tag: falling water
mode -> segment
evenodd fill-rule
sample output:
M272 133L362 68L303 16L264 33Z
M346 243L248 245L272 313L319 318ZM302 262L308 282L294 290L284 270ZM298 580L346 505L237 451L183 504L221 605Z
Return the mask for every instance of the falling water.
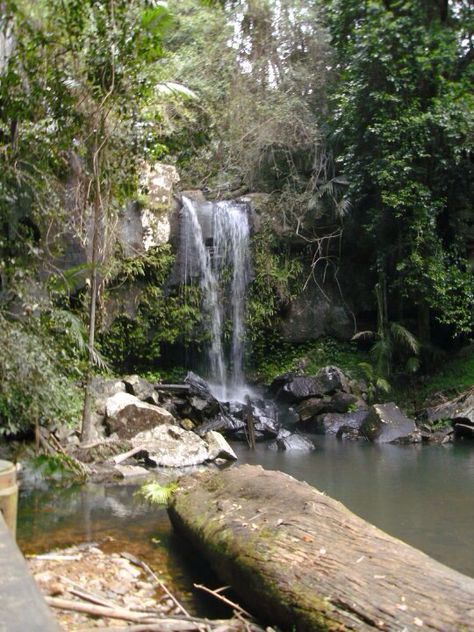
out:
M211 373L210 378L221 387L223 397L225 397L227 389L234 391L244 385L243 364L245 329L245 296L250 272L249 249L249 227L246 209L241 205L234 202L198 203L183 196L183 208L185 215L185 237L188 256L185 273L187 278L193 278L199 274L203 291L203 308L209 319L211 339L208 353ZM223 340L223 326L226 318L230 318L232 325L232 341L228 362L225 354ZM206 222L210 224L207 242L203 233L203 226Z

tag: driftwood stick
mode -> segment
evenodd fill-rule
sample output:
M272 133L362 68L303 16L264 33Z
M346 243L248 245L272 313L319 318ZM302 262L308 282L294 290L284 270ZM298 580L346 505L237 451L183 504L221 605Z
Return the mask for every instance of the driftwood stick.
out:
M118 619L128 621L146 623L152 618L148 615L134 613L127 609L118 607L112 608L95 605L91 605L75 601L55 597L45 596L45 600L48 605L55 608L60 609L80 612L94 616ZM157 623L157 617L154 617L152 622Z
M221 601L235 610L236 612L244 614L251 618L253 618L251 614L239 605L220 594L220 592L212 590L205 586L200 584L193 584L194 587L207 593L215 597ZM217 590L223 590L222 589Z
M81 632L182 632L247 632L274 632L273 628L263 628L253 623L245 622L248 628L243 625L242 621L238 618L227 620L218 620L196 619L190 622L180 619L167 618L161 619L159 623L139 624L123 627L96 627L88 629L81 629Z
M118 606L113 603L91 594L87 591L82 590L77 588L72 587L68 589L71 594L81 599L95 604L104 607L113 609Z
M148 573L150 577L154 580L173 602L177 607L186 617L191 618L190 614L171 592L170 592L166 586L146 563L131 554L127 553L122 553L121 556L128 560L137 566L140 567Z
M117 465L121 463L139 452L143 452L143 447L141 446L137 446L126 452L122 453L121 453L110 458L109 461Z
M474 426L471 426L467 424L461 423L456 423L454 427L454 429L458 428L462 428L474 433Z

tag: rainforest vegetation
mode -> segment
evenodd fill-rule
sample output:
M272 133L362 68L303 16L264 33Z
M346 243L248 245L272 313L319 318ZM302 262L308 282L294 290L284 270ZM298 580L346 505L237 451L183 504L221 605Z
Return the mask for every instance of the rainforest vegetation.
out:
M297 364L303 355L310 370L329 361L368 372L393 384L422 379L425 388L463 388L474 383L474 361L467 352L458 365L453 353L471 342L474 315L473 102L474 12L470 0L168 0L0 0L0 435L11 435L50 422L78 423L84 407L84 393L94 372L147 372L166 377L182 370L175 351L186 346L198 354L207 336L200 325L199 288L166 286L176 253L165 243L138 257L127 257L113 237L116 223L127 203L148 204L139 180L145 164L166 163L178 169L181 189L202 189L211 200L257 194L262 227L252 240L253 274L247 309L249 375L268 378ZM278 324L293 299L330 271L338 280L341 295L353 313L355 341L340 343L316 339L297 347L281 342ZM135 316L107 311L116 289L140 287L141 297ZM434 373L438 358L447 356L452 370L445 381Z

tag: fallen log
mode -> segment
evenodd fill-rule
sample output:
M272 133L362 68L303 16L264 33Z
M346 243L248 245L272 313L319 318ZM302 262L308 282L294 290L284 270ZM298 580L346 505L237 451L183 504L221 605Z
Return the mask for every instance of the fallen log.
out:
M232 586L245 605L270 623L299 632L354 630L432 630L441 632L474 630L474 580L437 562L418 550L392 537L358 517L341 504L306 484L280 472L266 471L260 467L245 465L220 472L210 471L182 478L168 508L172 522L208 559L221 579Z

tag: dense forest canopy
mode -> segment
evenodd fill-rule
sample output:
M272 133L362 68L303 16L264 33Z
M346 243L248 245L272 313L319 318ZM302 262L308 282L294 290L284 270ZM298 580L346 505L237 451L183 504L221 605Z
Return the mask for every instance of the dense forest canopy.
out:
M140 174L145 165L160 161L177 166L184 188L201 188L214 197L263 192L283 232L276 236L268 226L254 245L255 278L249 301L249 334L256 349L264 349L281 311L302 288L318 265L336 265L346 279L345 297L368 321L376 340L375 369L388 376L394 359L413 360L421 350L470 340L473 328L473 94L474 12L470 0L239 0L223 2L128 0L0 0L0 356L0 433L10 433L56 419L76 419L82 404L77 384L87 382L92 367L124 366L131 354L146 356L150 367L157 364L161 346L192 336L199 345L199 297L190 290L165 296L162 289L174 257L166 245L139 262L125 261L114 242L113 229L127 201L141 199ZM145 284L145 296L135 323L120 318L107 335L102 330L104 306L111 287L132 280ZM67 257L72 243L82 245L87 261L79 264ZM420 362L411 362L403 370L416 369Z

